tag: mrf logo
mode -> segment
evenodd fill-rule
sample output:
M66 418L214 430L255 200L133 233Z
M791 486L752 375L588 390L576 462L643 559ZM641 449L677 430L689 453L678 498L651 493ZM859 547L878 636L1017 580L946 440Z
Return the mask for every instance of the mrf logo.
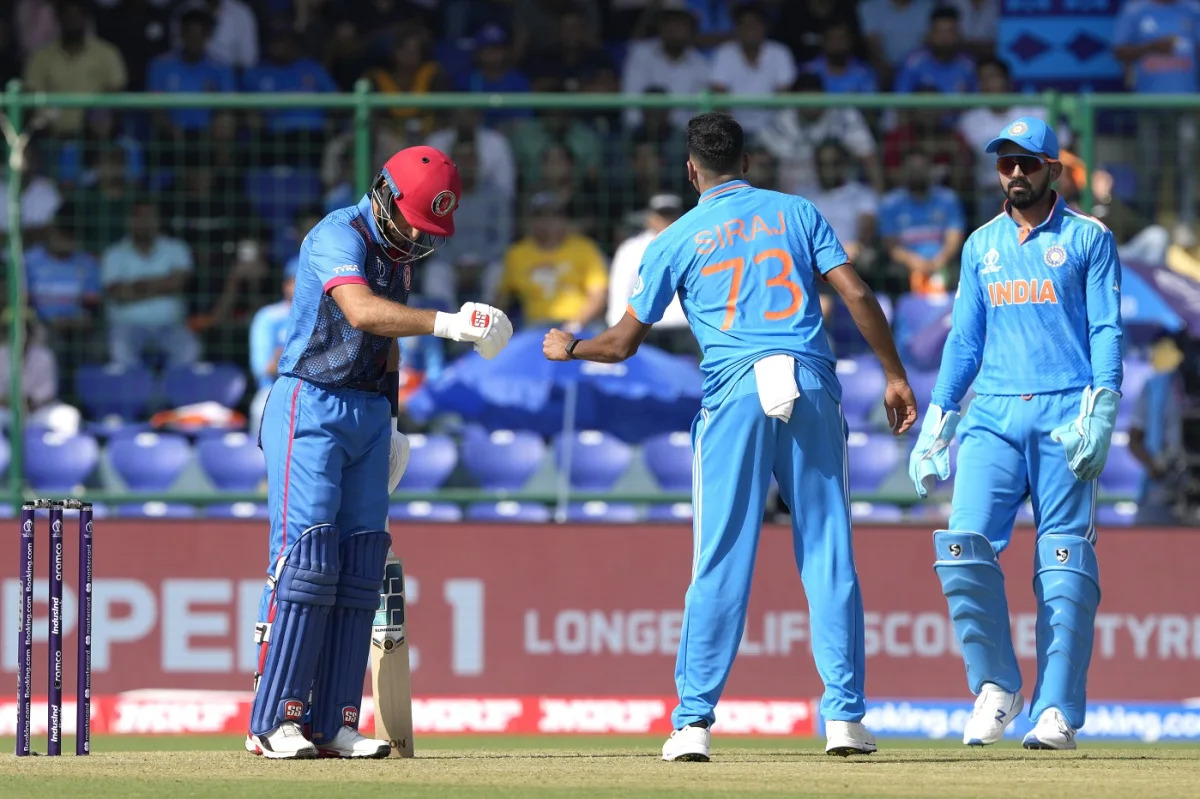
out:
M302 702L295 700L290 700L285 703L284 708L284 719L288 721L294 721L298 722L303 718L304 706Z
M471 326L477 328L485 328L489 326L491 319L490 314L477 310L471 314Z
M993 281L987 284L987 291L992 307L999 307L1007 305L1042 304L1059 304L1053 282L1049 279L1018 279L1016 280Z
M1069 557L1069 550L1065 548L1057 548L1055 551L1055 556L1060 564L1065 564Z
M345 706L342 710L342 718L344 726L348 726L353 728L357 728L359 716L358 708L351 706Z

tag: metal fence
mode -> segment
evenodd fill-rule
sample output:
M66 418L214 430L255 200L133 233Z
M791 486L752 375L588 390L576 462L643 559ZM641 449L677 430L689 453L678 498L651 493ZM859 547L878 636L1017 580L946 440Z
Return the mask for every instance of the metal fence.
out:
M372 93L365 81L351 94L25 94L14 81L2 98L8 152L6 273L10 364L24 361L29 259L85 254L97 263L126 232L131 208L152 205L155 228L184 242L191 257L191 276L179 295L203 359L248 365L248 327L257 309L278 300L284 264L296 253L304 231L329 208L356 202L387 154L441 132L442 141L462 141L481 121L496 133L468 148L475 191L501 200L508 218L500 250L523 231L531 196L550 189L564 198L573 222L610 258L619 241L641 225L637 214L651 194L672 190L693 201L684 179L682 133L669 122L670 113L717 109L761 113L772 127L786 114L812 128L824 112L851 112L869 134L876 156L860 158L849 138L842 142L848 172L881 193L905 182L904 159L911 150L927 150L939 180L955 190L968 214L968 231L998 204L999 192L980 181L967 144L962 164L935 147L969 111L1038 107L1068 132L1069 148L1079 159L1067 174L1078 205L1105 216L1120 238L1131 238L1153 224L1182 229L1194 222L1197 97L1110 95L869 95L783 94L770 96L546 94L504 95L392 95ZM57 357L59 395L73 403L72 370L111 358L114 348L98 305L79 318L42 318L35 327ZM826 143L807 141L785 126L774 138L751 136L753 181L791 190L819 177L789 149L799 142L815 151ZM864 244L864 271L880 293L908 290L907 276L892 263L878 236ZM14 500L25 492L23 446L24 403L10 401L8 489ZM427 286L427 293L449 304L463 291L486 293L493 276L484 269L455 286ZM395 497L463 503L495 496L467 485ZM684 494L621 490L573 497L653 502L687 501ZM175 500L199 504L261 498L185 488L170 493ZM162 499L160 494L142 496L101 481L88 494L98 502ZM897 482L888 490L854 499L908 505L915 498ZM11 368L10 398L23 397L22 368ZM550 502L554 492L535 488L512 496ZM240 409L245 411L255 388L252 382ZM508 153L500 158L485 150L493 145Z

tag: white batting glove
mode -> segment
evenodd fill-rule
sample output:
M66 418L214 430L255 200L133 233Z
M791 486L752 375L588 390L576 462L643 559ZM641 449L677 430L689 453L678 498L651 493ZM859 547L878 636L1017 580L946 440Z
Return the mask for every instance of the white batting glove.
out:
M394 492L400 481L409 461L410 455L410 443L406 436L401 432L393 430L391 434L389 461L388 495Z
M513 328L511 322L503 312L497 310L493 325L481 341L475 344L474 349L483 357L490 360L500 353L510 340L513 334Z
M495 324L497 319L504 316L503 312L491 306L481 303L468 302L456 313L437 312L434 324L434 335L455 341L477 343L482 341Z

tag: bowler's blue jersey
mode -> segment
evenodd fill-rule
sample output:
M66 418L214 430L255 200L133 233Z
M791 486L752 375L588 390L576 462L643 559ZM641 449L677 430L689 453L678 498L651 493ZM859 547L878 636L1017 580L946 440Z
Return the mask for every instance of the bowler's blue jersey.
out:
M646 325L659 321L676 293L703 353L705 408L718 404L724 393L758 360L769 354L788 353L815 371L835 398L840 399L840 387L835 375L835 361L824 330L815 279L849 260L828 223L810 202L800 197L754 188L739 179L705 191L697 205L655 238L645 253L628 311Z
M364 196L357 205L337 210L328 215L310 231L303 241L296 275L292 308L283 351L278 367L278 374L294 376L324 387L382 391L387 356L393 340L358 330L352 327L329 292L339 285L350 283L368 285L374 293L400 303L406 303L412 280L412 264L396 264L387 257L376 228L369 197Z
M1113 234L1097 220L1073 210L1059 197L1048 219L1034 229L1021 228L1007 210L975 231L963 247L960 284L952 314L952 327L931 401L944 409L955 409L974 380L974 392L983 395L1024 395L1050 393L1092 386L1120 390L1123 375L1120 303L1121 270Z

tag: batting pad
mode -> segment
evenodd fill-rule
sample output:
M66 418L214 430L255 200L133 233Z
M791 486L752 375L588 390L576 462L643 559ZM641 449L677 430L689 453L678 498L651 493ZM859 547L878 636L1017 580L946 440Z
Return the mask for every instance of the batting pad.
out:
M333 525L324 524L312 527L302 533L285 558L277 563L270 625L264 642L265 656L252 708L250 730L258 736L267 733L285 721L301 723L318 662L318 655L324 641L328 617L337 595L340 561L338 546L339 532Z
M1038 603L1037 640L1038 679L1031 715L1036 719L1046 708L1058 708L1076 730L1084 725L1086 706L1086 682L1093 646L1095 617L1100 598L1098 563L1093 545L1085 537L1060 534L1045 534L1038 541L1035 556L1034 592Z
M381 530L352 534L341 545L342 570L337 586L336 603L331 612L319 658L312 707L312 741L317 744L332 740L343 725L357 728L365 674L369 658L372 623L379 605L384 569L391 542L390 536Z
M934 566L947 599L949 612L965 661L968 685L973 694L978 694L984 682L990 682L1011 693L1019 692L1021 685L1021 678L1012 642L1003 574L992 546L986 537L976 532L939 530L934 533L936 560Z

